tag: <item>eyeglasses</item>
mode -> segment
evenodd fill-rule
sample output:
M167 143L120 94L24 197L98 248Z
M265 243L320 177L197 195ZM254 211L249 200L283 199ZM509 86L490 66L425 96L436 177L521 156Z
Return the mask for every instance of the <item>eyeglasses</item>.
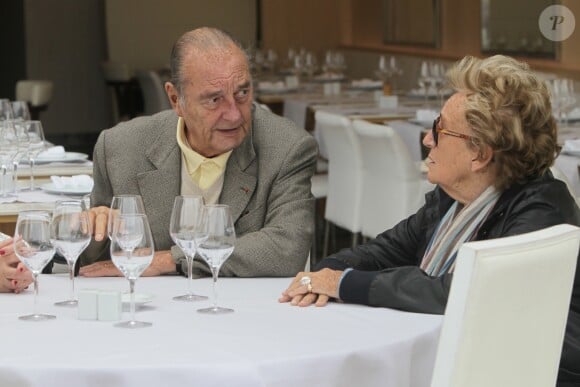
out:
M432 135L436 146L437 144L438 146L438 141L439 133L443 133L443 134L467 140L472 140L474 136L471 136L456 132L444 129L439 127L440 119L441 121L441 116L439 116L434 120L432 128Z

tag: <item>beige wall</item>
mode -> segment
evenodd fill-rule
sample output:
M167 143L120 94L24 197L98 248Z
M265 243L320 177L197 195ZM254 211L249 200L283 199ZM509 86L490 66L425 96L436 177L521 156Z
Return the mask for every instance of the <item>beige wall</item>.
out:
M128 64L131 69L156 69L168 66L170 51L175 40L184 32L202 26L211 26L221 28L229 32L246 45L255 44L256 28L256 0L105 0L105 12L109 60Z

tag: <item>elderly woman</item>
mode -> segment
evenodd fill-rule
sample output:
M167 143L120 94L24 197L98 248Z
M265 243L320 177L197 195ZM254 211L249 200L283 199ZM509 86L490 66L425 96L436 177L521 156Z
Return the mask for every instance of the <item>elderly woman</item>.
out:
M10 238L0 242L0 293L9 292L19 293L23 290L27 288L32 281L32 274L16 256L13 252L13 246L12 239Z
M529 232L562 223L580 225L580 211L563 182L554 179L549 169L558 153L556 122L552 115L549 93L544 83L531 72L527 65L503 56L496 56L481 60L467 56L448 72L450 84L456 92L446 103L423 142L430 150L428 158L428 179L438 187L426 196L426 203L418 212L366 243L350 250L344 250L321 261L314 272L309 274L310 283L300 283L304 273L299 273L279 300L300 306L325 305L329 299L339 299L346 302L401 309L407 311L440 314L444 312L452 279L455 259L459 248L463 242L503 237ZM560 386L580 382L580 283L577 269L559 379Z

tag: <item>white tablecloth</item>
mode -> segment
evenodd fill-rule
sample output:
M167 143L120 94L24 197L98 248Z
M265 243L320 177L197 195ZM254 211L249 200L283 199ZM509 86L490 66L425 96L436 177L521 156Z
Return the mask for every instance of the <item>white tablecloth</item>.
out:
M0 386L140 386L351 386L414 387L429 386L442 316L407 313L388 309L333 303L323 308L300 308L277 303L278 296L290 279L220 279L218 283L219 304L234 308L236 313L225 315L204 315L196 312L196 308L208 306L209 302L189 303L172 301L170 297L185 292L186 279L178 277L140 278L136 286L137 291L155 294L154 300L138 309L138 319L153 322L153 327L137 330L115 328L111 322L81 321L76 318L76 309L58 308L51 304L67 297L70 284L66 275L45 275L40 278L39 311L58 315L56 320L44 322L19 321L17 317L31 312L33 299L32 290L20 295L0 294L0 324L2 331L0 358ZM77 289L90 288L125 290L129 287L124 278L77 278ZM200 293L211 294L210 279L194 280L194 290Z

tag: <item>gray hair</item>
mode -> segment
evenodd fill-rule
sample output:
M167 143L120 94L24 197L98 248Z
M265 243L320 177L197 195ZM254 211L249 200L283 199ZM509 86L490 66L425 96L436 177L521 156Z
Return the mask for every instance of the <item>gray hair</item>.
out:
M226 50L234 47L239 48L248 62L249 69L249 57L241 44L228 33L219 29L210 27L201 27L185 33L176 41L172 49L170 58L171 82L176 89L181 99L183 98L182 88L185 81L183 71L184 58L188 50L194 50L205 53L215 50Z

